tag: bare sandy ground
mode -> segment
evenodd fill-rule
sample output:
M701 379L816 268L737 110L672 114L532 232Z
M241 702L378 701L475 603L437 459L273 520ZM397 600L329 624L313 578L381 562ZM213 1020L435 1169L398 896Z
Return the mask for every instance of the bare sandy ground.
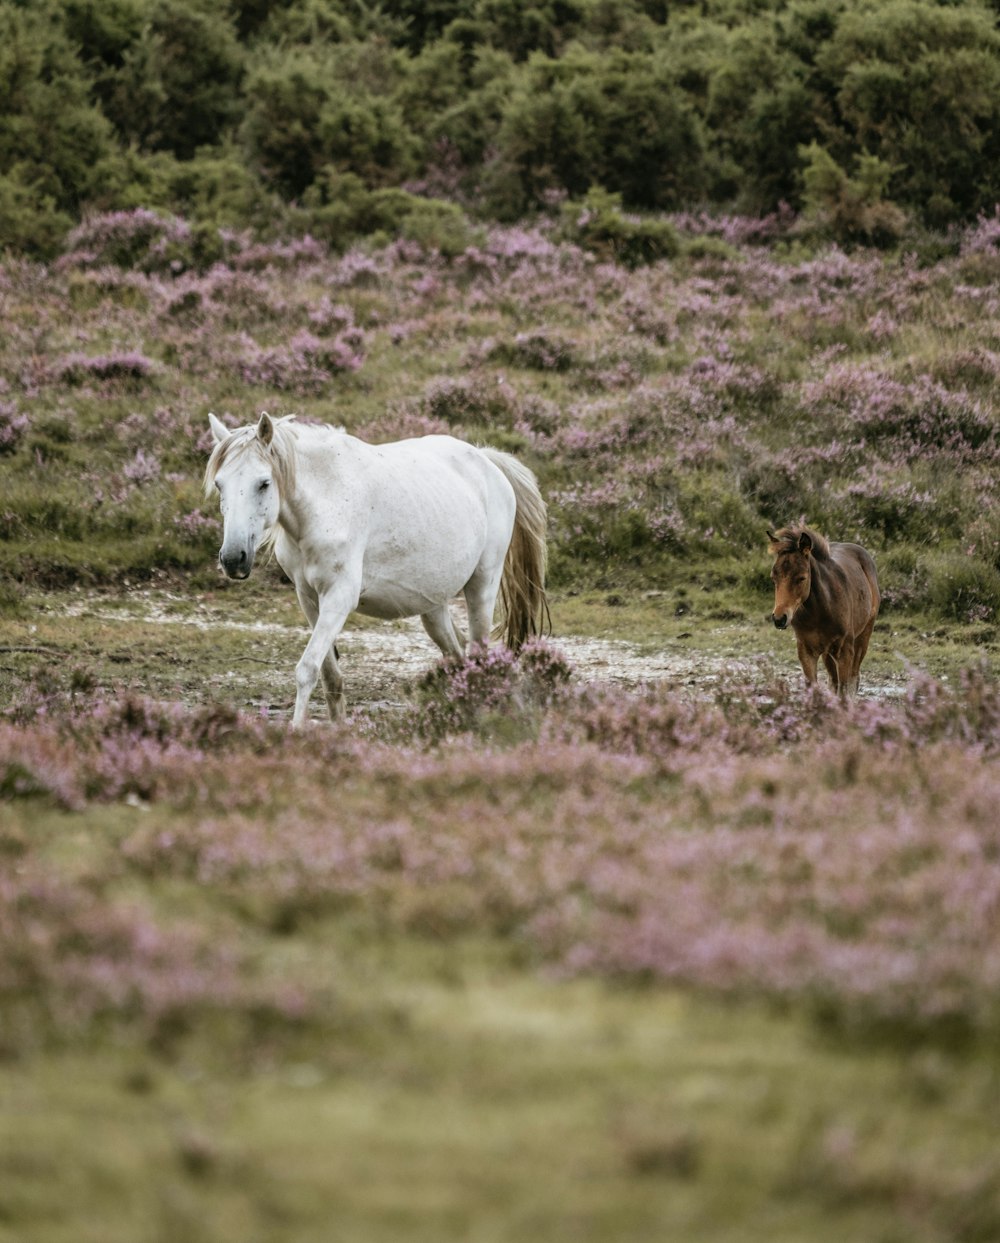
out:
M292 703L294 664L310 633L304 625L253 619L248 609L225 604L205 604L158 591L136 591L124 602L86 596L69 605L68 611L127 626L135 623L194 628L208 633L226 631L247 634L248 655L232 669L209 676L214 687L237 696L253 687L258 698L263 689L270 708L282 714ZM722 679L748 683L775 676L800 678L792 644L751 660L733 655L699 652L693 636L689 650L679 650L676 641L662 651L651 651L626 641L556 634L550 641L565 655L579 680L634 688L645 683L667 682L695 695L709 693ZM338 641L349 707L380 711L404 706L407 688L434 664L440 654L416 618L366 625L351 618ZM880 680L869 678L862 693L880 698L901 693L902 679ZM323 716L322 695L315 695L312 716ZM460 600L453 607L457 625L465 624Z

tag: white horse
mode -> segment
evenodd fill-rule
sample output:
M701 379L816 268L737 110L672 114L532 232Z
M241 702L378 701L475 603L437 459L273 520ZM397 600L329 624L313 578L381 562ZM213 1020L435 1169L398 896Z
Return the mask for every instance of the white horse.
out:
M214 414L208 416L215 443L206 469L205 490L219 492L225 532L218 560L228 577L242 580L250 575L256 552L272 545L278 562L292 581L312 633L297 666L293 728L304 725L310 696L321 673L332 720L344 714L343 684L335 641L351 611L382 619L419 615L427 632L444 654L464 654L466 641L453 624L448 602L461 591L467 606L470 642L488 643L498 593L503 605L502 637L515 650L530 635L540 632L549 614L544 589L546 509L532 472L507 453L473 446L449 436L428 436L373 446L332 427L297 424L293 415L273 420L264 412L258 422L230 431Z

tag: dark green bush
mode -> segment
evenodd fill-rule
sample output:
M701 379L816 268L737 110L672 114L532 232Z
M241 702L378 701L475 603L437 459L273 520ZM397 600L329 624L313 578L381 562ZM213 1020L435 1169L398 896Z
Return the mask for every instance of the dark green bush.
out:
M84 213L143 207L264 232L288 210L319 211L330 235L346 217L354 237L396 211L360 209L352 183L345 204L327 192L330 175L358 178L363 191L408 189L507 221L603 187L628 210L650 212L703 207L767 214L784 202L807 211L806 234L841 241L915 246L931 263L937 242L914 231L971 219L1000 202L1000 33L987 0L948 3L926 0L788 0L780 7L751 0L669 5L660 0L403 0L347 5L330 0L241 0L231 5L192 0L0 0L0 244L45 254ZM638 242L618 220L615 253L627 262L645 262L648 234ZM446 231L422 215L411 227L443 236Z
M465 213L455 204L391 188L369 190L357 174L340 172L332 166L323 169L303 197L302 206L289 212L291 221L340 250L363 235L384 241L401 235L427 249L450 257L460 253L474 240L475 233Z
M232 228L251 227L266 235L287 231L288 207L274 191L268 189L232 144L223 144L203 149L193 159L181 160L168 151L143 153L134 148L113 152L99 164L100 191L91 199L91 208L101 211L149 208L202 225Z
M58 209L52 196L39 192L38 187L23 180L26 171L15 165L6 175L0 175L0 247L19 252L26 252L48 257L57 253L62 240L72 223L72 217Z
M287 196L298 196L308 189L326 166L358 176L368 186L393 185L414 170L417 141L389 92L400 71L397 57L358 44L340 48L311 46L269 50L250 72L247 85L248 110L241 130L246 150L268 179Z
M473 240L473 231L465 214L456 204L433 199L427 199L401 191L382 190L373 195L377 210L385 210L390 219L389 230L395 232L394 223L404 238L417 243L427 251L453 257L464 252Z
M579 30L585 7L583 0L547 0L526 4L519 0L480 0L476 7L476 15L482 23L486 40L521 60L536 52L549 56L555 56Z
M505 104L496 142L499 187L487 185L487 201L507 211L516 204L521 211L545 202L548 192L558 189L580 196L599 184L615 189L629 206L648 209L668 209L698 199L704 189L704 143L696 116L662 64L652 56L614 52L607 56L575 49L559 60L533 56L519 75Z
M110 123L90 100L91 78L59 24L55 7L43 1L29 9L0 3L0 166L0 174L5 180L3 212L12 232L0 234L0 242L44 250L50 248L52 232L61 226L61 213L72 213L97 190L95 167L112 148L113 137ZM43 218L34 229L24 217L28 205L36 203Z
M122 54L122 65L105 76L105 110L126 142L134 142L148 150L168 150L181 158L191 158L199 148L218 141L243 112L240 90L246 53L236 38L231 19L217 8L194 0L154 0L137 37Z
M801 58L780 45L779 29L769 23L740 23L720 37L720 44L711 56L703 109L705 128L712 136L713 195L736 200L744 210L766 211L782 200L795 200L798 192L798 147L814 139L817 133L817 103L814 93L803 79Z
M877 4L846 5L829 40L817 51L817 68L835 93L842 138L835 155L841 163L867 153L893 168L893 197L935 226L994 203L1000 198L1000 41L995 14L980 4L942 4L926 0L890 0Z

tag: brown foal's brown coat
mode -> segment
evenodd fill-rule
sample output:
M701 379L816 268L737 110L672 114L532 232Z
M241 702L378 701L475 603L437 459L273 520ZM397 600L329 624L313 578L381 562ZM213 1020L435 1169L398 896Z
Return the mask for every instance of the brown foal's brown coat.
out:
M858 544L829 542L820 534L805 527L791 526L769 534L769 550L775 559L771 574L775 586L774 625L782 630L790 624L796 635L799 659L808 685L816 682L818 660L822 657L833 686L842 694L857 693L860 666L866 653L879 609L880 597L874 559Z

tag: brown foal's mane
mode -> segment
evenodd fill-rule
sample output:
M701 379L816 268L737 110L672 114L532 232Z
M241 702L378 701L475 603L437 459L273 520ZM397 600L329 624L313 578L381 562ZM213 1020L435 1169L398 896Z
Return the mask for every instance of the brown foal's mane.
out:
M830 546L825 537L809 527L801 525L793 525L771 533L769 549L773 556L798 552L800 536L806 534L812 542L812 555L818 559L825 560L830 558Z

